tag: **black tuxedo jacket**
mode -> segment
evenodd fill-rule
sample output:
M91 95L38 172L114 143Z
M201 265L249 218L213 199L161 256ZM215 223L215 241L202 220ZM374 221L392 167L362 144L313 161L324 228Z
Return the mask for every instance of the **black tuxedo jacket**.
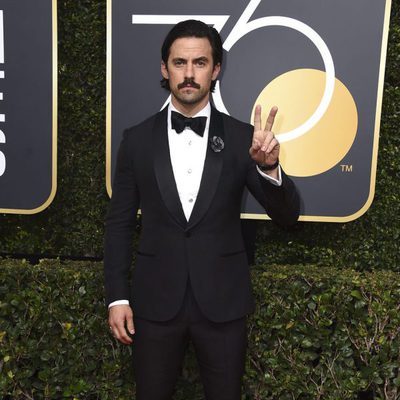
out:
M208 146L199 192L190 219L186 221L177 191L170 159L167 130L167 108L136 126L126 130L119 150L111 200L106 220L105 251L105 280L107 305L114 300L129 299L135 316L157 321L163 321L173 318L181 306L188 278L200 308L207 318L218 323L237 319L253 311L254 307L248 264L241 231L240 214L243 191L246 186L274 221L282 225L291 225L297 220L299 211L299 197L292 182L282 170L282 187L275 186L260 176L249 153L254 127L219 112L213 108L211 114L209 137L218 136L223 139L224 149L218 153ZM132 260L132 237L136 222L136 214L140 206L142 217L142 229L139 241L131 286L130 271Z

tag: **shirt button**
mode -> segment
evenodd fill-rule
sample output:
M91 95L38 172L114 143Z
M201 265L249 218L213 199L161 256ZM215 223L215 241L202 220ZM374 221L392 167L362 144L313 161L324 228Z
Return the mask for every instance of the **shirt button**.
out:
M190 174L192 173L192 169L188 169L187 171L189 175Z
M190 198L189 201L191 204L193 202L193 198Z
M191 139L188 143L189 147L192 143L192 142Z

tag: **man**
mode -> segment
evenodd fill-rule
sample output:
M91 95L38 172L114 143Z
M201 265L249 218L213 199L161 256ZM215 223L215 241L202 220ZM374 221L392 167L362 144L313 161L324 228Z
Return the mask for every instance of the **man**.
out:
M133 344L133 353L137 400L171 400L188 340L193 343L207 400L235 400L241 398L241 380L244 370L246 343L246 317L254 308L248 264L241 233L240 210L243 190L247 186L273 220L282 225L293 225L298 217L299 199L294 185L279 166L279 144L271 131L277 109L273 107L263 130L261 124L261 106L256 107L253 127L218 112L209 104L209 96L221 69L222 45L218 32L199 21L188 20L177 24L168 34L163 44L161 68L163 86L171 91L171 103L164 110L125 132L119 151L111 202L106 221L105 254L106 301L109 306L109 323L112 334L124 344ZM129 275L132 258L132 235L139 205L142 213L142 229L138 247L131 289Z

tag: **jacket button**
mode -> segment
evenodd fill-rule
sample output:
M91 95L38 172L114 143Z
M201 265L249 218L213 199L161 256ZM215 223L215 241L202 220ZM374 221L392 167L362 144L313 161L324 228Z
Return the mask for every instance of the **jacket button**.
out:
M187 237L187 238L191 236L191 232L185 232L185 237Z

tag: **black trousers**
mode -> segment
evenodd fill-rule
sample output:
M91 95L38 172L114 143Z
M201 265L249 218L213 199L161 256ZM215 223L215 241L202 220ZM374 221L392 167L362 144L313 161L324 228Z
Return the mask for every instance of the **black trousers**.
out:
M171 400L173 396L178 376L179 376L188 342L192 341L198 363L206 400L241 400L241 385L244 368L247 343L246 317L223 323L216 323L208 320L201 312L195 300L189 282L188 283L183 304L178 314L171 320L164 322L151 321L134 317L135 331L133 338L133 361L136 384L136 400Z

